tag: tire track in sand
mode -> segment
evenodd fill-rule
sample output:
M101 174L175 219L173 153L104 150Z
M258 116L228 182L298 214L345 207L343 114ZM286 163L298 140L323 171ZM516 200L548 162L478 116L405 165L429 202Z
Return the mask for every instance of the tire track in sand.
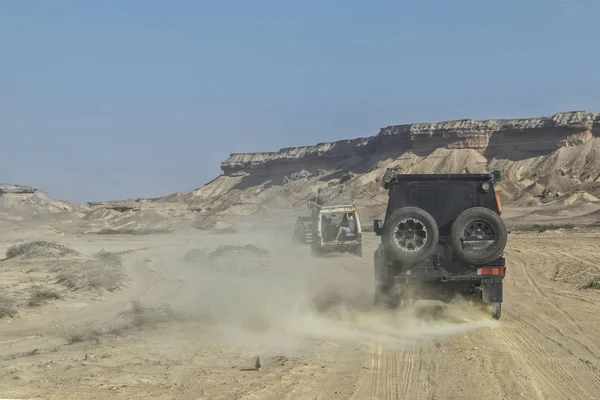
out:
M557 324L552 324L551 327L564 339L571 340L575 342L588 353L595 358L597 358L597 352L591 349L591 344L587 344L576 337L583 333L582 326L566 311L562 308L556 305L555 302L546 295L535 281L526 267L524 261L517 257L514 257L513 261L518 265L524 274L530 287L532 287L536 293L541 298L555 310L565 317L570 322L573 327L575 332L565 334L561 328ZM525 294L531 297L531 294L525 289ZM562 347L562 343L554 341L558 346ZM533 330L538 327L532 326ZM559 296L564 298L566 296Z
M504 311L503 328L493 328L494 335L511 351L511 356L528 370L532 385L538 398L547 399L590 399L600 393L600 379L594 367L586 364L572 352L577 348L569 348L567 340L573 341L587 354L596 357L592 349L576 337L582 332L581 328L566 311L554 304L552 300L545 295L530 274L522 260L516 257L512 260L520 267L515 270L514 284L510 287L518 290L511 295L521 302L521 307ZM564 319L557 319L536 309L548 305ZM574 330L566 335L562 329L570 330L569 325ZM519 285L520 282L526 282L526 286ZM542 304L535 300L543 300ZM525 301L528 297L532 301ZM562 325L557 324L562 321Z
M423 393L431 394L431 380L427 377L422 377L422 352L419 348L417 343L413 343L406 349L386 349L375 337L371 344L371 354L370 367L359 383L351 399L357 400L368 399L387 400L420 399Z

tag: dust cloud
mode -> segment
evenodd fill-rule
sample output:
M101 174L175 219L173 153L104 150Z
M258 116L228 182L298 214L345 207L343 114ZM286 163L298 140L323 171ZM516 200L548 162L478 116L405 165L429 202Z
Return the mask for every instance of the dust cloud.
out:
M449 305L419 303L401 310L382 309L373 305L373 290L372 265L367 257L361 259L350 255L335 255L319 258L311 256L309 246L293 246L286 235L263 234L229 235L211 246L185 248L179 255L169 254L170 263L185 287L171 302L172 306L186 314L190 322L199 325L199 335L212 335L215 341L224 341L248 350L257 349L264 354L300 350L315 342L326 341L367 344L375 340L384 346L404 348L423 345L492 325L498 324L463 301L456 301Z

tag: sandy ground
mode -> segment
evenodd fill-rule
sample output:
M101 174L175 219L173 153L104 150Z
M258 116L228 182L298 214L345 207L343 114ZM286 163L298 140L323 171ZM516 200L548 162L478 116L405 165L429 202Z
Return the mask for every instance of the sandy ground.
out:
M116 291L70 289L57 284L51 265L77 262L70 259L0 261L0 276L4 292L17 298L32 287L53 288L62 298L50 299L36 307L19 306L19 316L0 319L0 398L89 399L123 398L206 399L600 399L600 290L581 288L600 274L600 232L555 232L510 234L503 315L499 323L461 301L442 307L424 302L402 311L378 310L372 304L372 253L379 239L367 233L363 258L341 255L313 258L307 247L291 245L291 231L274 229L224 235L189 232L147 236L110 235L53 236L48 238L81 253L78 259L91 260L101 250L121 253L126 280ZM147 309L168 305L166 314L126 329L105 329L121 319L134 300ZM248 245L268 250L268 254L248 248L212 253L220 245ZM101 326L95 334L69 344L74 332ZM15 243L5 236L0 243L0 252ZM260 357L262 369L254 370L256 357Z

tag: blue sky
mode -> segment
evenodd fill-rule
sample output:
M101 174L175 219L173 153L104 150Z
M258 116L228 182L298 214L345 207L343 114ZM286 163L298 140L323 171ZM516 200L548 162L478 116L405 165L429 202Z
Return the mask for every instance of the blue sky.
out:
M0 3L0 133L1 137L0 182L27 184L46 189L54 197L78 202L166 195L199 187L220 173L219 163L232 152L272 151L283 147L371 135L385 125L469 118L529 117L570 110L600 111L600 61L598 21L600 0L527 0L299 1L115 1L53 1L8 0Z

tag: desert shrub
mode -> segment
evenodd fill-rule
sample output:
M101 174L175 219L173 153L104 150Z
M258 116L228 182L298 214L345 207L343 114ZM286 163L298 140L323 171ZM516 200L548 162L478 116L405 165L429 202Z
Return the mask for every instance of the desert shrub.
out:
M0 295L0 319L2 318L11 317L11 318L17 315L17 311L14 300L11 299L3 295Z
M209 254L209 259L216 259L225 257L229 257L262 256L266 256L270 253L266 250L251 244L245 245L224 245L220 246Z
M50 327L53 332L63 338L67 344L74 344L90 340L94 340L98 341L103 332L96 322L80 324L73 324L65 326L61 323L53 322Z
M593 279L588 283L587 288L594 289L600 289L600 277L597 277Z
M144 305L137 301L133 301L129 308L119 313L115 319L106 323L101 325L95 322L83 324L64 325L60 323L53 323L51 329L69 344L87 341L94 341L99 342L102 336L107 335L121 336L129 332L141 329L154 327L156 324L176 320L181 320L181 315L173 311L168 305L152 306Z
M113 291L117 290L120 284L125 280L126 276L122 266L122 258L119 253L103 251L99 252L95 260L82 262L77 264L61 264L54 267L52 271L57 273L57 283L73 290L88 289L101 289L109 291Z
M49 300L56 299L60 299L62 296L57 292L51 289L35 289L31 294L27 304L30 307L35 307L39 306Z
M7 250L5 260L19 257L23 259L38 258L54 258L70 256L79 256L78 252L65 246L53 242L41 241L35 241L18 245L14 245Z

